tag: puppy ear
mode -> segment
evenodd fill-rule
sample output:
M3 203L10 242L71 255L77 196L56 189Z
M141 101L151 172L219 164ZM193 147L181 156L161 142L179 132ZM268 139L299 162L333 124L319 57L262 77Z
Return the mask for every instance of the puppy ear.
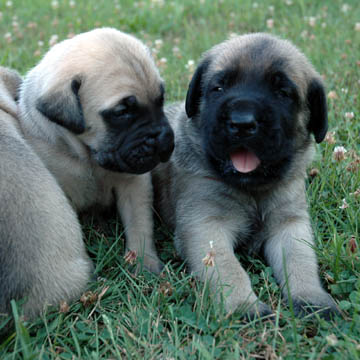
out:
M328 129L327 104L325 92L323 84L319 80L315 79L310 82L308 89L307 101L310 112L310 120L308 124L308 130L313 133L316 141L318 143L322 142L324 139Z
M48 93L40 97L36 102L36 109L51 121L66 128L76 134L82 134L85 130L85 121L79 95L79 91L81 86L81 80L78 76L73 78L70 84L68 84L64 90L60 90Z
M210 59L204 59L197 68L191 80L186 97L185 108L187 116L190 118L194 117L199 112L200 100L202 96L202 80L203 76L206 72L210 64Z
M18 99L19 91L20 86L22 82L21 76L14 70L3 67L0 67L0 108L11 114L12 116L17 117L17 105L16 103Z

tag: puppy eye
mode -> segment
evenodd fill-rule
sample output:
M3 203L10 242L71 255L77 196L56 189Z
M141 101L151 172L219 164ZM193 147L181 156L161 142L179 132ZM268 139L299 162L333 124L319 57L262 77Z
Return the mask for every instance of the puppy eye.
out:
M128 107L123 104L118 104L112 111L112 115L116 117L119 117L125 115L128 111Z
M211 91L214 92L223 92L224 91L223 87L218 86L214 86L216 87L213 87Z
M131 95L132 96L129 96L123 99L123 104L127 106L128 107L133 107L137 104L137 100L135 96Z
M291 97L291 93L288 89L284 88L281 88L277 90L277 93L280 97L287 98Z

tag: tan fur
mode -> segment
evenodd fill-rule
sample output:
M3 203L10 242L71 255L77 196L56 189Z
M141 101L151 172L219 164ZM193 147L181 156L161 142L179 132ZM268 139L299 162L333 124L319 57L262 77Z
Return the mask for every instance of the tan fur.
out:
M92 271L92 264L84 248L81 229L76 215L56 181L24 139L19 129L15 99L21 79L17 72L0 67L0 218L0 313L7 315L10 311L10 300L24 299L24 313L26 317L34 317L48 305L56 305L62 300L70 302L78 297L85 289Z
M99 149L107 139L107 128L100 115L101 111L116 105L124 97L134 95L142 103L147 104L159 96L160 76L147 48L137 39L114 29L102 28L81 34L57 44L47 53L39 64L26 75L20 94L20 121L25 137L53 175L71 202L76 211L82 211L94 205L109 206L115 199L125 227L127 238L127 249L136 251L140 258L144 257L144 266L155 272L160 272L161 264L157 256L153 242L152 215L150 205L152 198L150 174L134 175L114 172L103 169L91 157L90 148ZM86 127L84 132L77 135L50 121L36 109L36 99L60 94L73 107L74 98L69 85L74 77L80 80L81 84L79 95Z

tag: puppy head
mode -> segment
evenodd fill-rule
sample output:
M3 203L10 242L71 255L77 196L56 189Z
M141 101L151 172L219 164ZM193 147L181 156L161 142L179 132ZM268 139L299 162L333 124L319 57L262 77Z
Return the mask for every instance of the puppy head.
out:
M311 133L319 144L324 138L327 130L327 112L326 99L321 78L301 52L290 43L270 35L258 33L240 36L224 42L212 48L205 54L190 83L186 101L186 111L188 116L202 134L203 148L212 167L225 181L237 186L258 188L264 185L268 186L286 175L297 154L303 154L311 145Z
M45 56L38 66L28 74L23 91L24 98L38 94L34 106L41 115L46 117L46 121L50 121L68 130L67 136L74 136L90 149L93 158L100 166L109 170L139 174L149 171L159 163L168 160L174 148L174 135L163 112L164 92L163 83L147 48L137 39L114 29L104 28L84 33L55 45Z

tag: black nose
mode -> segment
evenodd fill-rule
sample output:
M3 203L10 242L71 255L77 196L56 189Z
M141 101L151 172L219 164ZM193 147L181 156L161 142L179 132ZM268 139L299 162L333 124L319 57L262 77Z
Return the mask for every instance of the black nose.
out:
M258 128L258 124L254 112L251 111L247 112L240 112L236 111L231 113L229 117L229 126L230 130L234 135L243 136L250 136L256 134Z

